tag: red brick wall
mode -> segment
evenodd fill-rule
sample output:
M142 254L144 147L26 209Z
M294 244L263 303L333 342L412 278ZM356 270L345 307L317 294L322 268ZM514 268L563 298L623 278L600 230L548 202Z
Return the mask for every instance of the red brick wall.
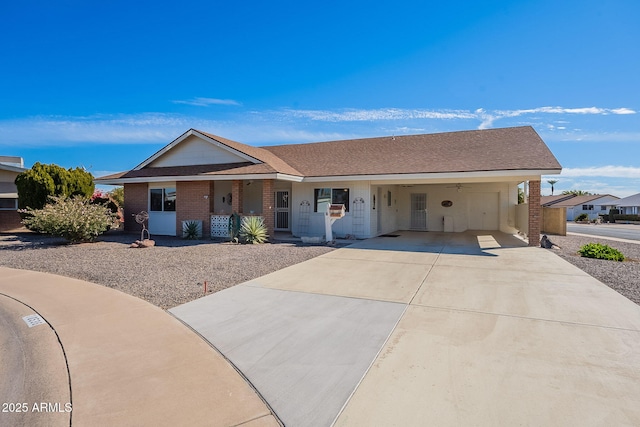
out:
M529 214L529 231L528 236L529 242L529 246L538 246L539 244L541 227L541 206L540 202L541 192L541 183L538 179L537 181L529 181L529 198L528 202Z
M18 229L22 228L21 220L20 216L17 211L13 210L5 210L7 211L2 210L0 213L0 232Z
M198 220L202 221L203 233L203 237L210 236L210 202L209 198L212 198L209 181L189 181L185 182L176 182L176 224L177 236L182 236L182 221L191 220Z
M274 229L275 225L275 218L274 211L275 207L274 192L274 180L270 179L268 180L263 180L262 201L262 215L264 219L264 222L268 230L268 235L273 236Z
M232 183L232 211L236 213L243 214L243 184L244 184L242 180L233 180Z
M136 183L134 184L124 184L124 191L125 204L124 213L124 227L125 231L134 232L140 232L142 226L135 221L132 216L142 211L148 211L148 187L147 183Z

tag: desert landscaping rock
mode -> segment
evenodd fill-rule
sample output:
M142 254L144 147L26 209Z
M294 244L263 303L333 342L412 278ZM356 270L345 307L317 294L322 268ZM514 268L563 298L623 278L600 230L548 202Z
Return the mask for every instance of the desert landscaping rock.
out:
M277 243L258 245L243 245L207 240L185 240L173 237L153 236L155 246L142 250L130 248L135 235L114 233L102 236L97 243L66 244L64 240L26 232L15 234L0 234L0 266L45 272L84 280L113 288L143 299L162 308L167 309L194 300L204 295L204 281L207 281L207 293L216 292L334 250L332 247L306 245L291 243Z

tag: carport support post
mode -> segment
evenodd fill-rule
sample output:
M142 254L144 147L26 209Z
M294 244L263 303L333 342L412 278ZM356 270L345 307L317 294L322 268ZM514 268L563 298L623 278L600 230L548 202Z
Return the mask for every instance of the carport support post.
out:
M262 196L262 214L265 226L267 227L267 231L269 236L273 237L274 230L275 224L275 216L274 211L275 199L274 188L275 180L271 179L264 179L262 189L263 189Z
M537 180L538 181L529 181L528 218L528 234L529 246L538 246L540 237L541 225L541 206L540 202L541 192L541 181Z
M232 180L232 211L239 214L243 213L243 180Z

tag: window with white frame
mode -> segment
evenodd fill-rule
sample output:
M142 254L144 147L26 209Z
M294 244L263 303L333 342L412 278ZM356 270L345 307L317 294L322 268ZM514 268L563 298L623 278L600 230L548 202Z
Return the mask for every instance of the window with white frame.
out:
M344 204L347 212L349 211L349 188L315 188L314 191L314 212L323 212L319 207L322 203L338 204Z
M176 209L176 189L168 187L166 188L158 188L150 189L150 203L149 210L156 212L174 212Z
M582 205L582 210L594 210L594 205Z
M17 210L18 208L18 199L12 198L0 198L0 210Z

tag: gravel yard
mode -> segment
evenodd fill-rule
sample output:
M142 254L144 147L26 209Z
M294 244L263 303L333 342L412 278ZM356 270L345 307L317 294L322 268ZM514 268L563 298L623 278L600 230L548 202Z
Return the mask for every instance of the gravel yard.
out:
M640 244L620 242L597 237L589 237L569 235L565 236L557 236L549 235L550 240L561 248L552 250L566 260L607 285L637 304L640 304ZM581 257L577 252L581 246L588 243L602 243L619 250L625 255L626 260L622 262L603 260Z
M209 240L192 241L168 237L154 237L157 246L152 248L135 249L128 246L140 236L115 233L102 236L97 243L67 245L62 239L42 236L27 232L12 235L0 233L0 266L45 272L76 278L114 288L143 299L165 310L203 296L203 282L208 281L208 293L215 292L334 250L326 246L313 246L291 243L280 243L257 245L240 245L228 243L216 243Z
M111 287L143 299L162 308L167 309L197 299L203 295L203 282L208 281L208 293L215 292L332 251L333 247L304 245L293 243L278 243L259 245L239 245L228 243L216 243L208 240L191 241L168 237L156 237L156 248L133 249L128 246L137 239L136 235L116 233L104 235L97 243L67 245L62 239L41 236L26 232L15 234L0 234L0 266L46 272L76 278ZM600 238L570 236L550 236L551 241L561 247L552 250L566 260L593 276L636 303L640 305L640 244L623 243ZM580 257L577 253L580 246L592 242L600 242L620 250L630 260L623 262L606 261Z

